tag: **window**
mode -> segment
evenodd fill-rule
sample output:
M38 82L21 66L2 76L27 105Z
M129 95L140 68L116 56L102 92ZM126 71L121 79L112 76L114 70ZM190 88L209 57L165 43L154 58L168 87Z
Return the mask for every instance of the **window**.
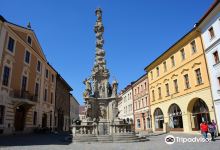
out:
M44 96L44 101L47 101L47 91L48 93L47 89L45 89Z
M195 41L193 41L189 44L191 44L192 53L195 53L197 50Z
M185 53L184 49L181 49L180 52L181 52L181 56L182 60L185 60Z
M178 83L176 78L175 80L173 80L174 85L175 93L178 93Z
M197 69L195 70L197 82L198 85L202 84L202 78L200 69Z
M220 85L220 77L218 77L219 87Z
M153 72L151 70L151 80L153 80Z
M169 83L165 84L167 97L168 96L170 95L169 88L169 84L167 84Z
M160 100L162 98L161 93L161 87L158 87L158 96Z
M137 119L137 128L141 128L140 119Z
M24 76L22 78L22 84L21 91L25 92L27 88L27 78L28 77Z
M36 125L37 123L37 113L38 112L34 111L33 118L33 125Z
M3 78L2 85L7 86L8 86L9 82L10 72L10 68L6 66L4 67Z
M135 90L135 96L137 93L135 88Z
M143 86L141 84L141 93L143 90Z
M52 74L51 76L52 80L51 78L52 82L54 82L54 75Z
M152 91L152 99L154 102L155 98L155 94L153 89Z
M4 116L5 106L1 105L0 106L0 124L3 124L4 122Z
M138 88L138 95L139 93L139 86Z
M27 42L31 45L32 44L32 40L30 36L27 37Z
M146 96L145 101L146 105L148 105L147 101L147 97Z
M7 49L11 52L13 53L14 52L14 48L15 40L10 37L9 36L8 45Z
M139 107L138 107L140 110L141 104L140 99L138 102Z
M171 56L171 59L172 67L176 66L175 65L175 63L174 56Z
M215 51L213 54L215 62L215 64L219 63L219 58L218 51Z
M30 62L30 52L26 50L25 55L25 62L29 64Z
M185 87L187 89L191 88L190 87L188 74L186 74L184 75Z
M156 68L157 72L157 76L159 76L159 67Z
M37 96L38 98L39 92L39 83L36 83L35 86L35 96Z
M145 88L146 90L146 86L147 86L145 81L144 86L145 84Z
M209 31L210 39L214 38L215 36L213 27L210 27L208 31Z
M167 61L163 62L164 72L168 71L167 70L167 67L166 62Z
M49 74L49 72L47 68L45 74L46 78L48 78Z
M37 63L37 71L40 72L41 72L41 62L39 60Z
M142 98L142 107L144 107L144 100Z

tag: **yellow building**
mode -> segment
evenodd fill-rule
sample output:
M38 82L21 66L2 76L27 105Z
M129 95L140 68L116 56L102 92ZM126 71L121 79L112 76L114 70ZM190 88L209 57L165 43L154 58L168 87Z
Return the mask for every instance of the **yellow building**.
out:
M152 127L154 131L166 130L175 131L191 132L200 130L200 123L203 121L209 121L213 119L215 120L212 98L208 74L207 72L205 56L199 31L195 28L188 33L179 40L172 46L148 66L144 70L148 72L149 85L149 89L151 109L152 123Z

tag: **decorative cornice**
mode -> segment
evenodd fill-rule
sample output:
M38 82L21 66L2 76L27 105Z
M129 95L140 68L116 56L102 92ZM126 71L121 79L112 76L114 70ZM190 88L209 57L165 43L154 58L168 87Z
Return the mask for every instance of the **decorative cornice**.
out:
M194 67L201 64L201 62L197 63L194 63L192 66L193 69Z

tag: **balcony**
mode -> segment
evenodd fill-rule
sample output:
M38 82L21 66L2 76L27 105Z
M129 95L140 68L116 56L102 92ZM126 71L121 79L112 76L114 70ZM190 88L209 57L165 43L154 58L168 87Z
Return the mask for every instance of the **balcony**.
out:
M9 92L11 93L9 94L11 98L12 97L15 101L27 102L31 103L39 101L38 100L38 96L36 96L32 94L28 91L14 90Z

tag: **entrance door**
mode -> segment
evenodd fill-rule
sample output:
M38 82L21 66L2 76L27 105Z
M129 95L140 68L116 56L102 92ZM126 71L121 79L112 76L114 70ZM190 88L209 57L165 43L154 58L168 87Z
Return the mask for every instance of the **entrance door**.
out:
M23 131L25 122L25 110L24 106L20 106L16 108L15 117L14 128L15 126L15 131Z
M58 113L58 131L63 131L64 121L64 114L62 113Z
M43 114L42 119L42 128L46 128L47 126L47 115L45 114Z

